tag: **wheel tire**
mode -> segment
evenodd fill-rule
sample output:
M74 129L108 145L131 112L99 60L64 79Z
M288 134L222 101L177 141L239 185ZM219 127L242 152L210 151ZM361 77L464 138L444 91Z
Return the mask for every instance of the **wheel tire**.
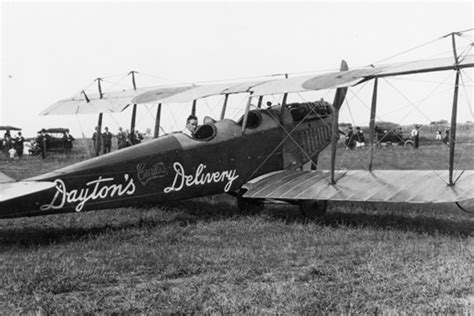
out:
M241 197L237 197L237 205L239 209L242 214L256 214L262 211L264 207L263 203L257 200L249 199Z
M408 140L404 142L404 147L414 147L414 142L412 140Z
M327 208L327 200L303 200L299 202L299 204L300 210L304 216L310 219L314 219L319 218L325 215Z

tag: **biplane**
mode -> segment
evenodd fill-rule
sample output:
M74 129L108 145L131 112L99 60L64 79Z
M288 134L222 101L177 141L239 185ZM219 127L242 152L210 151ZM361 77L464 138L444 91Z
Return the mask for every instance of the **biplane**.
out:
M455 48L453 57L364 67L350 70L343 60L339 71L280 79L275 78L238 82L144 88L106 93L62 100L48 108L43 113L58 113L72 109L77 111L79 105L101 112L117 106L124 108L149 103L158 104L156 120L159 127L161 106L170 103L192 103L194 114L197 100L213 96L224 96L220 118L206 118L191 137L182 133L173 133L159 136L148 142L71 165L61 169L17 182L3 174L0 180L0 218L15 217L86 211L127 206L137 206L147 203L161 203L223 193L234 195L241 211L253 212L259 209L268 201L298 205L303 213L310 218L325 214L328 201L346 201L400 203L461 203L474 201L474 170L464 170L456 177L454 173L454 153L456 141L456 117L459 80L462 69L474 67L474 55L458 55ZM344 101L347 89L368 81L374 81L370 117L370 141L373 152L375 115L377 106L377 86L380 78L439 71L454 71L456 75L452 109L449 164L447 170L373 170L371 161L368 170L336 170L335 164L339 134L338 121L340 109ZM300 103L287 103L287 94L335 88L333 104L323 101ZM229 95L247 94L242 117L237 120L224 118ZM329 170L317 170L316 166L318 154L329 146L331 153L331 166ZM262 105L263 96L283 94L282 104L268 106ZM308 163L313 164L311 170L303 170ZM457 33L451 33L454 45Z

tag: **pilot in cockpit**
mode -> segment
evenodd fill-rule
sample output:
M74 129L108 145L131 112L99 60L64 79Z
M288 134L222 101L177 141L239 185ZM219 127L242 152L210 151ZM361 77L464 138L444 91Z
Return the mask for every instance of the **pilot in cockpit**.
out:
M186 122L186 126L184 130L183 129L183 134L193 137L194 132L195 132L198 125L198 120L196 116L191 114L192 115L189 115Z

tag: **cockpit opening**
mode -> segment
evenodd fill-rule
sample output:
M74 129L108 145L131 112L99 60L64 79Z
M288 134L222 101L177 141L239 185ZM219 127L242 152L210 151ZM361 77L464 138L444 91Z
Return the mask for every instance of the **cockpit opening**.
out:
M212 123L208 123L198 126L197 128L193 135L193 138L197 140L206 141L211 139L215 137L217 131L215 125Z
M262 117L260 112L257 110L253 110L248 112L248 116L246 124L246 128L248 128L252 129L256 128L260 125L262 121ZM242 116L238 122L238 125L242 126L244 118L244 116Z

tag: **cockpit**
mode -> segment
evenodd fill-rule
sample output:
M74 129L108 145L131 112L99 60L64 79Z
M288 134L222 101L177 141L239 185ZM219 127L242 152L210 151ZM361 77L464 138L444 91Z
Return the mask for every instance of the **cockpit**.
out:
M215 138L218 133L221 134L219 138L227 138L232 135L235 136L242 135L242 126L245 120L245 133L251 133L257 130L264 122L264 126L269 128L277 126L280 120L280 108L272 108L262 109L254 107L249 111L246 120L243 114L237 122L230 119L217 120L206 115L203 119L203 124L198 126L192 137L185 136L190 140L202 142L206 142ZM287 105L291 119L295 122L316 120L327 117L332 114L332 106L327 102L322 100L314 102L292 103Z

